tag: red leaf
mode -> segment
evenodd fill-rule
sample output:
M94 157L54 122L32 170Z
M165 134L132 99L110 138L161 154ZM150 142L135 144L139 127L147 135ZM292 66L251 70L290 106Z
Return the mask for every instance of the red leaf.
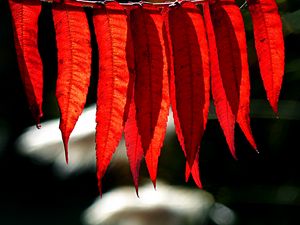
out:
M127 151L127 155L129 160L130 167L133 178L136 191L136 192L138 196L138 185L140 165L144 155L144 152L142 146L141 137L138 131L137 123L136 118L136 110L134 100L134 94L133 96L129 111L128 118L127 122L126 122L124 131L125 133L125 139Z
M278 110L277 106L284 73L284 43L282 29L282 24L278 10L277 5L275 0L248 0L249 9L253 23L255 43L261 74L268 99L275 113L277 114Z
M136 119L136 110L134 100L134 89L133 91L135 78L134 61L134 52L132 40L131 30L129 28L127 32L128 33L127 40L127 47L126 51L127 55L127 61L129 69L130 74L130 78L127 93L127 101L125 107L123 122L125 125L124 131L125 135L125 141L127 150L127 154L129 161L131 171L137 195L138 195L139 172L140 168L140 164L143 158L144 154L141 142L141 138L139 134ZM130 25L130 16L127 17L129 27Z
M212 6L212 14L218 52L220 69L223 82L227 98L230 104L231 110L237 119L236 119L246 137L252 146L256 149L256 145L252 135L250 126L249 109L250 87L246 40L243 19L239 7L236 5L234 0L219 0L214 4Z
M163 13L165 18L165 22L163 25L163 33L165 42L165 46L167 57L168 66L168 70L170 81L170 94L172 106L176 105L175 97L174 75L173 54L170 35L169 31L168 14L165 10ZM187 182L189 178L191 173L196 184L199 188L202 188L201 179L200 181L199 164L199 154L197 154L192 168L191 170L190 167L188 163L186 163L185 178L186 182ZM179 124L178 117L179 116L173 116L174 121L176 129L177 135L184 152L184 153L186 157L186 152L184 149L183 141L182 133L180 129L177 133L177 128L180 128L178 124ZM174 111L173 114L174 115Z
M123 129L123 120L126 102L129 79L128 65L126 59L127 26L126 15L123 8L116 2L108 3L100 9L95 9L93 18L99 51L99 75L97 99L97 109L96 120L97 124L96 131L96 144L97 166L97 172L100 192L101 194L101 180L104 175L113 154L120 140Z
M191 169L190 168L189 164L187 162L186 165L185 176L185 180L187 183L191 173L193 178L193 179L195 183L198 187L198 188L202 188L202 184L200 179L199 164L199 152L197 152L194 162L194 163Z
M136 119L138 131L141 138L141 142L151 180L155 187L157 172L157 165L166 130L166 126L169 108L168 78L166 57L162 31L163 21L160 13L158 9L154 7L141 7L131 10L130 15L132 36L134 45L135 63L136 79L134 89L134 101L136 108Z
M10 0L9 2L12 15L14 30L15 44L17 55L20 72L24 87L31 111L33 116L36 121L38 128L41 116L42 118L43 84L43 69L41 60L38 49L38 20L41 9L40 2L29 4L29 1L24 0L20 1L16 1Z
M165 10L163 13L165 18L165 22L163 25L163 33L165 42L165 46L167 57L168 66L168 70L170 81L170 94L172 106L176 105L176 102L174 96L176 95L174 94L175 86L171 84L173 83L174 85L174 72L173 57L172 59L173 54L170 35L169 31L168 14ZM197 154L192 168L191 170L190 167L188 163L186 161L185 179L187 183L191 173L196 184L199 188L202 188L201 179L200 181L199 164L199 154ZM186 157L186 152L184 149L184 145L181 144L182 142L183 144L183 139L181 130L177 131L178 125L176 125L175 127L177 134L178 138L180 142L181 146L183 146L183 150ZM179 124L178 117L177 115L176 119L173 115L174 121L175 124ZM173 114L174 116L174 111Z
M53 17L56 34L56 38L58 54L58 76L56 90L56 95L61 114L60 127L65 148L66 158L68 163L68 142L70 135L74 128L79 116L82 112L86 101L86 98L90 81L91 67L91 57L90 34L87 19L83 8L75 8L71 6L64 5L60 5L53 8Z
M209 66L208 50L203 19L199 11L193 3L186 3L181 7L175 7L170 9L166 23L166 27L170 35L171 51L171 55L173 55L173 62L171 66L170 91L171 101L176 132L182 148L186 156L188 164L186 167L186 178L188 178L190 168L192 168L192 174L197 185L201 186L199 177L198 165L198 160L197 156L199 151L201 141L206 125L208 115L209 101L209 81L210 77Z
M231 110L230 103L227 97L226 92L224 85L224 81L220 71L218 54L217 47L216 38L212 22L210 10L208 2L202 3L203 8L203 12L206 29L209 49L211 78L211 82L212 94L215 106L217 116L220 124L223 130L227 143L232 154L235 159L236 157L235 153L234 138L235 116Z
M129 73L130 77L129 78L129 82L127 92L127 97L126 102L123 119L123 125L124 127L126 122L127 122L129 115L130 108L132 103L134 87L135 77L135 68L134 55L134 51L132 37L132 33L130 29L130 17L131 16L127 15L127 22L128 26L127 35L126 54L126 58L128 66ZM127 13L128 15L128 10Z

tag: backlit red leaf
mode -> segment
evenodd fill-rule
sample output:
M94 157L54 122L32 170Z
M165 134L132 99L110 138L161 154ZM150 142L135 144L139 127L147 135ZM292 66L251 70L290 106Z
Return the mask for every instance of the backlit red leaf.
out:
M61 114L60 127L65 148L66 154L66 159L68 162L68 141L71 133L77 121L79 116L82 112L85 104L90 80L91 68L91 57L90 34L87 19L83 8L69 6L65 5L58 5L53 8L53 17L55 29L58 55L58 76L56 90L56 95Z
M163 24L163 20L159 10L157 8L148 6L143 8L139 7L131 11L130 16L132 36L134 46L135 64L135 68L136 76L134 88L134 103L136 107L136 119L137 127L141 140L142 147L144 151L147 167L152 181L155 187L158 161L165 134L169 107L168 79L167 66L162 28Z
M215 34L218 52L218 56L221 75L226 95L232 112L246 137L252 146L256 149L256 145L251 132L249 114L249 109L250 87L246 40L243 19L239 7L236 5L234 0L217 0L215 4L212 5L212 18Z
M125 139L127 151L127 155L129 160L130 167L133 178L133 179L137 194L138 194L139 173L140 167L141 162L144 156L144 152L142 146L141 137L138 131L136 116L136 108L134 100L134 96L132 96L132 101L129 110L128 119L126 122L124 131L125 133Z
M131 31L129 28L127 32L128 33L127 40L127 47L126 51L128 67L129 67L130 77L127 93L127 101L125 107L124 117L123 122L125 125L124 129L127 154L132 175L137 195L138 195L139 172L140 168L140 164L144 156L144 153L141 142L141 138L139 134L136 119L136 111L134 99L134 91L135 73L134 52ZM127 17L129 27L130 25L130 16Z
M197 186L202 187L199 168L199 160L201 140L206 127L210 100L210 83L212 87L212 94L217 116L232 155L236 158L234 142L234 129L237 122L252 147L256 148L250 125L249 109L250 99L250 84L245 29L240 9L233 0L177 1L168 6L143 1L139 4L126 4L126 9L115 1L105 1L102 5L92 1L52 0L53 14L58 56L58 76L56 94L61 114L60 127L65 148L66 158L68 162L68 140L83 109L87 96L91 72L91 37L84 7L92 7L94 28L99 52L99 72L97 92L96 140L97 173L99 189L101 194L101 181L121 138L122 132L124 128L127 153L135 187L138 194L140 164L144 156L152 183L156 186L158 161L165 136L170 104L171 101L176 132L186 159L185 177L187 182L191 174ZM32 113L38 124L42 115L43 77L43 70L38 48L38 21L41 10L40 0L8 0L11 10L17 55L21 76ZM269 102L274 112L278 111L277 107L284 71L284 46L282 25L275 0L247 0L253 23L255 44L262 78Z
M128 15L130 11L131 10L126 10L127 14L127 26L128 24L127 35L126 53L126 57L129 73L129 82L127 90L127 93L126 98L127 96L126 102L123 119L123 125L124 127L128 119L130 109L132 102L134 89L135 75L136 77L134 66L135 68L134 55L134 51L132 39L132 34L130 28L130 16Z
M262 78L269 102L273 109L276 114L278 113L277 105L283 78L284 72L284 43L282 29L282 24L278 10L277 5L275 0L249 0L248 3L250 13L252 18L253 24L255 43L260 69L261 74Z
M126 15L123 8L117 2L111 2L99 9L95 9L93 17L95 30L99 51L99 76L97 98L97 109L96 120L97 124L96 131L96 145L97 167L97 173L99 184L99 188L101 193L101 180L104 175L113 154L120 140L123 129L123 120L126 102L129 79L128 65L126 59L127 26Z
M234 138L235 116L232 111L228 100L226 95L226 91L224 87L223 81L219 65L219 61L217 47L216 39L211 17L210 7L208 2L204 2L202 5L205 24L207 35L209 50L210 64L211 78L211 82L212 94L216 111L217 116L220 124L225 136L227 143L232 154L235 159L236 157L235 153Z
M9 0L9 3L11 11L14 30L15 44L17 55L20 72L26 94L32 114L38 126L39 126L40 119L43 115L42 111L43 91L43 69L41 60L38 49L38 19L40 14L41 8L40 2L36 1L33 2L28 0L18 0L20 1Z
M208 50L206 35L203 19L199 11L193 3L186 3L181 7L177 6L170 9L166 22L166 27L170 35L171 51L173 57L173 61L170 76L170 91L171 101L176 132L182 148L186 156L188 165L186 167L186 178L188 178L190 168L192 168L192 173L197 185L201 186L199 176L196 172L198 169L198 154L202 137L205 129L208 115L209 101L210 76Z
M185 180L187 183L190 176L191 173L193 178L193 179L196 185L200 188L202 188L202 184L200 179L199 162L199 151L196 155L193 166L192 167L191 169L188 163L186 163L185 178Z

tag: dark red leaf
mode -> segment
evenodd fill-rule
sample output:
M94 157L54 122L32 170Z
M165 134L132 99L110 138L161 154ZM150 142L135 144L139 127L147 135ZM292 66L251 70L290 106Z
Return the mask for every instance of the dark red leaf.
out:
M187 183L190 176L191 173L193 178L193 179L198 188L202 188L202 184L200 179L199 164L199 151L196 155L192 168L191 169L188 163L186 163L185 178L185 180Z
M156 181L158 160L166 131L166 127L169 108L168 78L166 57L162 31L163 20L159 10L156 7L147 7L134 9L130 12L131 28L134 46L135 64L135 68L136 76L134 88L134 101L136 108L136 119L138 132L141 138L141 142L151 180L155 186Z
M123 124L126 124L124 129L126 146L127 150L127 154L132 175L137 195L138 195L139 172L140 168L140 164L144 156L144 154L141 142L141 138L139 134L136 119L136 111L134 99L134 89L133 91L135 78L134 59L134 52L132 40L131 30L129 28L127 32L128 33L127 40L127 47L126 51L127 55L127 61L129 69L130 74L130 78L127 93L127 102L126 102L124 115ZM130 16L126 17L130 28Z
M27 0L23 0L17 1L9 0L9 3L11 11L14 29L15 44L17 55L20 72L24 87L31 111L33 116L36 121L38 128L39 126L40 118L42 117L43 85L43 69L41 60L38 49L38 20L41 9L40 3L36 1L31 3Z
M82 112L86 101L86 98L90 81L91 67L91 57L90 34L87 19L83 8L69 6L65 5L58 5L53 8L53 17L55 29L58 55L58 76L56 90L56 95L61 114L60 127L65 148L67 163L68 161L68 142L70 135L74 128L79 116Z
M236 5L234 0L219 0L214 4L212 6L212 16L218 52L218 57L222 80L228 101L232 112L246 137L252 146L256 149L256 145L251 132L249 113L250 87L246 40L243 19L239 7Z
M193 176L197 185L201 186L199 177L198 165L198 154L203 133L205 129L208 115L209 101L210 76L208 50L206 35L203 19L199 11L193 3L186 3L181 7L176 6L170 9L166 22L166 27L170 35L171 51L171 55L173 55L173 61L170 76L170 91L171 101L176 132L182 148L186 156L188 165L186 167L186 178L188 178L190 168L192 168Z
M127 96L126 102L123 119L123 126L125 126L125 124L128 119L130 109L133 99L134 89L135 75L136 77L135 71L134 52L134 50L132 38L132 33L130 29L130 17L131 16L127 15L127 22L128 26L127 35L126 54L127 63L130 77L128 86L127 93L126 98ZM126 12L129 14L130 10Z
M170 80L174 80L174 71L173 58L173 54L170 35L169 36L169 32L168 17L167 19L168 14L165 9L163 13L165 18L165 22L163 26L163 32L167 57L168 67L168 71ZM189 178L191 173L196 184L199 188L202 188L201 179L200 181L199 164L199 154L197 154L192 168L191 170L190 167L188 163L186 163L185 178L186 182L187 182ZM182 143L183 137L182 138L182 133L181 131L177 133L178 138L180 141L180 143ZM173 97L174 97L174 95L170 93L170 97L174 99L170 101L172 102L174 101L173 105L177 103L176 102ZM175 86L170 84L170 92L174 92L174 87ZM179 124L178 120L178 116L176 119L177 119L176 124ZM186 155L185 150L183 150L185 154L186 157ZM175 122L175 118L174 116L174 120Z
M120 140L123 129L123 120L126 102L127 100L127 92L129 81L128 65L126 59L127 31L127 24L126 15L123 8L116 2L111 2L99 9L95 9L93 18L99 51L99 75L97 99L97 109L96 120L97 124L96 131L96 144L97 166L97 173L99 184L99 188L101 193L101 180L104 175L113 154Z
M284 72L284 44L282 28L282 24L278 10L277 5L275 0L248 0L249 9L253 23L255 43L261 74L269 102L273 109L276 114L278 113L277 105L283 78Z
M124 128L125 135L125 139L127 151L127 155L129 160L130 167L134 182L135 188L136 188L136 192L138 195L138 187L140 164L144 156L144 152L142 146L141 137L138 131L136 116L136 108L134 100L134 95L129 109L128 119L125 125L125 130Z
M222 78L220 69L219 65L219 61L215 34L211 18L210 8L208 2L202 3L204 19L206 28L209 50L210 64L211 78L211 82L212 94L218 119L223 131L230 150L234 158L236 158L235 152L234 139L234 132L235 122L236 118L231 109L229 101L227 98L226 91L223 82L225 82Z

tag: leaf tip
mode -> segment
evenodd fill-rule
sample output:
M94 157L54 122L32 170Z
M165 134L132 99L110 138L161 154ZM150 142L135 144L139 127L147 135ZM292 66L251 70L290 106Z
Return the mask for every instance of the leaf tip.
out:
M201 184L200 180L195 180L194 178L194 181L196 185L199 189L203 189L202 182Z
M277 120L280 119L279 113L277 108L277 110L275 111L273 110L275 114L275 117Z
M101 181L100 178L98 182L98 186L99 194L100 198L102 198L103 194Z
M260 154L260 151L256 148L255 150L257 154Z
M137 197L139 198L139 189L138 191L139 187L138 180L138 176L136 177L134 177L134 184Z
M238 161L238 158L235 152L231 152L232 156L234 159L234 160Z
M30 110L35 121L37 129L40 129L41 127L40 121L43 116L42 107L42 105L40 104L34 104L34 105L30 107Z
M270 105L274 113L276 118L278 118L279 114L278 116L279 113L278 112L278 101L276 100L270 100L269 98Z
M185 177L185 182L187 183L190 177L191 172L188 162L186 162Z
M41 123L39 121L37 124L36 122L36 127L37 129L41 129L42 127Z
M65 146L65 157L66 163L68 166L69 162L68 151L68 147Z
M70 163L69 162L68 153L68 147L69 137L70 135L63 132L62 131L62 136L63 142L65 153L66 164Z
M197 158L197 162L196 160L191 171L193 179L196 185L199 189L200 189L204 188L202 187L202 183L200 179L199 167L198 160ZM197 157L198 159L198 156Z
M139 193L138 186L135 186L135 189L137 197L140 198Z
M235 150L234 142L229 145L230 144L228 144L230 152L232 156L235 160L238 160L236 153L236 148Z
M157 190L156 179L151 179L155 192Z

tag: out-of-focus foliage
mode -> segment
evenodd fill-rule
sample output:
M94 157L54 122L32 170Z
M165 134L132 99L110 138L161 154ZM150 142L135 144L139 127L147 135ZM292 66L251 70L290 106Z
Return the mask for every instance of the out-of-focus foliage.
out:
M282 16L283 26L284 24L284 30L286 35L293 33L297 33L296 34L300 33L300 10L295 11L290 13L287 13Z

